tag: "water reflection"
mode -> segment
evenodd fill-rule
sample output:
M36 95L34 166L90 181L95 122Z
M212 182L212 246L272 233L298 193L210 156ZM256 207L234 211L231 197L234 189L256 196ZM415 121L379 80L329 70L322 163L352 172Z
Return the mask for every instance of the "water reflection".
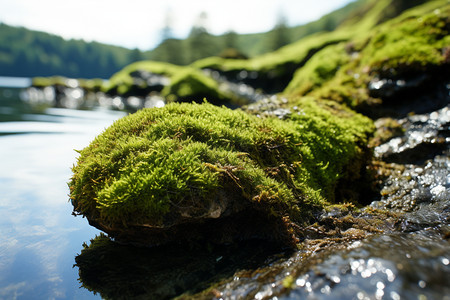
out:
M0 299L81 299L98 298L79 287L77 270L72 268L74 257L80 250L80 244L92 238L98 231L91 227L83 219L71 217L71 207L67 202L68 187L67 182L71 175L71 167L77 155L74 149L83 149L97 134L125 113L102 111L76 111L65 109L35 109L18 100L18 89L0 89L0 210L1 214L0 225Z
M87 289L100 294L102 298L115 299L168 299L182 294L189 295L207 289L209 285L231 276L239 269L254 268L270 261L269 257L273 254L278 252L279 248L266 242L258 241L251 241L225 246L191 247L180 245L169 245L152 248L142 248L116 244L104 235L99 235L88 244L84 244L80 255L75 258L76 265L79 269L80 280ZM204 297L209 298L214 297L214 291L208 291Z

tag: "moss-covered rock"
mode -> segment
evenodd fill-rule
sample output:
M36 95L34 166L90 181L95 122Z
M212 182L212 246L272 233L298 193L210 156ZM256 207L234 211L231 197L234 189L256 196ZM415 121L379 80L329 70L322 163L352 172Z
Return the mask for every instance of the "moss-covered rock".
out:
M448 77L449 58L448 50L450 43L450 4L446 1L431 1L423 5L405 12L398 17L382 24L371 30L358 32L353 39L344 43L325 48L312 57L304 66L296 72L294 78L284 92L290 95L310 95L316 97L335 100L368 113L382 102L387 103L397 96L406 89L414 90L413 94L432 83L441 81Z
M153 92L159 93L166 98L168 102L196 102L201 103L205 97L212 103L219 105L224 105L234 107L241 105L247 101L231 91L207 74L196 68L188 66L178 66L167 63L148 61L141 61L130 65L113 75L104 89L108 94L116 94L128 96L146 96Z
M272 118L261 119L241 111L234 111L209 104L172 104L163 108L142 110L116 122L81 152L70 185L70 195L75 213L85 215L91 224L107 232L118 240L143 243L148 245L189 238L214 240L220 242L244 238L259 237L285 241L290 239L289 222L306 222L313 212L334 200L336 186L343 180L358 177L363 158L362 152L372 128L370 120L343 108L324 102L319 105L312 99L305 98L297 101L302 110L285 121Z
M136 77L132 75L137 73L135 72L145 72L165 76L169 78L181 71L184 68L167 63L151 61L140 61L131 64L121 70L113 75L109 80L107 84L104 89L105 92L114 94L117 93L123 95L129 95L136 92L140 90L146 92L150 92L146 90L147 84L141 80L136 81Z
M204 98L208 98L210 102L216 105L237 106L240 104L245 103L246 100L240 98L224 87L220 86L219 82L210 77L199 70L191 68L186 68L172 77L171 83L162 90L161 95L172 101L182 102L186 101L189 102L193 101L198 103L203 101Z

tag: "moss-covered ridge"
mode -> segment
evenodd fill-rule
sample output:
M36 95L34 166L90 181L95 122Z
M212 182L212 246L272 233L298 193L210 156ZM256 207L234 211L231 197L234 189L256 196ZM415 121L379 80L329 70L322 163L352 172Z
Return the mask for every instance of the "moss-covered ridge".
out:
M204 98L208 98L210 102L219 105L237 106L246 101L241 97L231 92L220 84L209 75L196 68L188 66L178 66L167 63L151 61L142 61L131 64L112 76L109 81L102 89L109 94L117 94L127 96L139 95L146 96L152 92L157 92L169 102L177 102L192 101L201 102ZM161 76L165 79L163 86L151 87L142 77L143 72L144 74Z
M359 31L351 41L326 47L311 58L304 67L298 70L286 89L284 94L293 95L307 95L334 100L345 103L351 107L358 108L380 103L379 97L384 97L370 91L373 87L378 87L373 82L382 79L388 81L399 82L404 85L425 73L433 82L443 77L449 66L450 24L450 5L448 1L432 1L407 11L398 17L382 24L369 31ZM380 87L383 81L379 82Z
M287 218L295 222L304 222L310 217L313 210L322 208L329 201L333 201L336 184L346 176L358 176L360 169L348 170L348 166L358 166L355 161L361 162L363 148L372 129L370 120L339 107L345 113L339 116L333 114L334 108L324 103L319 105L311 99L301 99L301 112L285 121L272 118L262 119L239 110L235 111L209 104L172 104L163 108L142 110L117 121L86 148L81 151L78 163L73 169L74 174L70 183L70 197L76 213L86 216L92 224L113 235L127 228L146 227L157 231L162 228L179 228L182 224L202 223L206 220L220 220L232 217L244 211L251 211L280 223Z

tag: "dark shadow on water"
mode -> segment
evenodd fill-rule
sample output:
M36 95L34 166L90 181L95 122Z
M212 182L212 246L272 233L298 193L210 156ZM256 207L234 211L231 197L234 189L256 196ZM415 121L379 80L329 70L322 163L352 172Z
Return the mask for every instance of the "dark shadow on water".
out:
M152 248L142 248L118 244L112 241L106 236L102 234L91 240L90 245L84 244L81 253L75 257L76 265L79 269L79 279L83 287L108 299L168 299L184 294L190 294L197 293L224 279L229 278L238 270L255 268L270 263L274 256L282 252L279 246L262 241L248 241L226 246L216 246L212 245L189 247L178 245L168 245Z

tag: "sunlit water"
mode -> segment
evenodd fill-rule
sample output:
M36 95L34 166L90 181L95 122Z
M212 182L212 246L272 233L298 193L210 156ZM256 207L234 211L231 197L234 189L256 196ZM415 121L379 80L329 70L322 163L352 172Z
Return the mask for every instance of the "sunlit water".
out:
M68 200L68 188L67 183L71 175L71 167L76 161L77 154L73 149L82 149L98 134L115 120L121 117L124 113L105 111L79 111L64 109L43 109L39 112L33 111L18 99L18 90L0 88L0 268L0 299L80 299L99 298L86 290L79 288L78 269L73 267L75 256L81 251L82 243L94 237L98 232L83 219L71 215L72 208Z

